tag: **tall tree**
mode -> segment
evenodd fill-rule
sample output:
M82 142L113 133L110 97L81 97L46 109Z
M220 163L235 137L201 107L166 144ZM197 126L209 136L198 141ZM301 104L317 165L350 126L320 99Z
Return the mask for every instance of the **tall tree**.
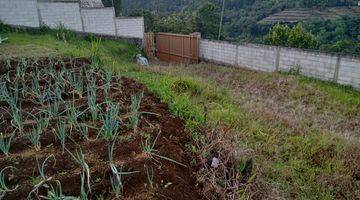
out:
M195 21L196 30L202 33L203 37L206 38L213 39L217 39L218 31L219 31L220 11L219 7L212 3L207 3L198 10L196 14Z
M105 7L114 7L116 16L121 16L122 14L122 0L102 0L102 4L103 3Z

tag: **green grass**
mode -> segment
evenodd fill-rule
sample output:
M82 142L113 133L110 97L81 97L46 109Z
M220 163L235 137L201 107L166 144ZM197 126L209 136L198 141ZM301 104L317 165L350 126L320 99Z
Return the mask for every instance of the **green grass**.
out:
M184 120L191 134L194 142L201 138L202 131L207 131L215 126L232 127L232 132L237 134L239 149L246 151L256 161L254 170L255 178L239 189L242 198L253 197L264 198L268 197L306 199L336 199L340 198L351 199L358 198L360 186L359 180L354 178L360 170L360 146L358 141L348 141L334 135L311 128L308 133L292 133L289 127L279 124L268 123L261 115L252 113L235 102L235 98L226 84L222 85L210 79L205 79L195 73L187 74L179 69L179 73L165 73L139 69L132 59L140 51L132 45L118 41L102 41L98 47L98 53L104 66L108 67L119 73L133 78L143 83L164 102L168 103L170 111ZM89 57L93 54L92 49L94 43L89 40L72 36L69 40L65 41L52 33L29 34L25 33L10 33L0 34L10 39L4 44L0 46L0 57L15 56L60 56ZM310 98L309 102L321 111L331 110L347 113L356 119L358 115L360 102L360 93L352 89L300 76L295 76L293 82L295 89L281 97L281 102L292 101L305 97ZM275 79L289 76L282 74L256 73L244 73L237 81L242 82L261 81L262 87L271 88L276 88ZM234 69L226 68L218 68L222 71L232 73Z

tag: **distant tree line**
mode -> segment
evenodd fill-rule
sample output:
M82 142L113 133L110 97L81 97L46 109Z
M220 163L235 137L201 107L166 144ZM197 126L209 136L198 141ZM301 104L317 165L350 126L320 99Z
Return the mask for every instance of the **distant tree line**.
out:
M230 41L245 42L279 45L293 47L316 49L326 51L356 54L360 55L360 16L342 16L338 18L330 20L322 20L306 21L299 24L275 24L275 25L259 23L259 21L270 15L281 11L285 9L296 8L307 8L312 7L323 8L331 6L352 6L357 5L357 0L226 0L226 8L221 35L221 39ZM123 0L123 13L132 16L145 16L146 31L184 33L201 32L203 38L214 39L218 39L218 34L221 8L220 8L222 0L127 0Z

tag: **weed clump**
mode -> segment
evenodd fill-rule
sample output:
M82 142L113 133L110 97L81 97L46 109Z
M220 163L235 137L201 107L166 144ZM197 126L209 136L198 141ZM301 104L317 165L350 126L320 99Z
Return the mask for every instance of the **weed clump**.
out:
M173 82L171 87L174 92L181 93L189 93L193 95L199 95L203 91L201 87L195 82L193 80L187 79L181 79Z

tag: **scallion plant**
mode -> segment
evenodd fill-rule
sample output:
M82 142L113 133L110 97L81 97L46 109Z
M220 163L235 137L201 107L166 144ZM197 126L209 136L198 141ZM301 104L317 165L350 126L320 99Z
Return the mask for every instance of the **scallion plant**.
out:
M161 133L161 130L159 130L158 134L153 142L152 140L151 142L151 135L148 136L150 137L145 137L145 142L142 141L143 152L150 158L152 158L157 157L174 163L180 165L184 167L188 167L187 166L179 162L167 157L159 155L157 150L155 150L155 145Z
M149 167L145 164L144 165L144 169L145 169L148 181L152 189L153 187L154 171L152 167L151 167L149 171Z
M119 105L116 103L109 101L107 101L106 104L106 112L103 114L102 119L103 124L101 129L100 132L102 136L105 140L112 140L114 139L116 135L120 125L119 114Z
M76 79L76 75L77 74L73 73L75 77L75 82L73 84L73 88L74 86L76 93L80 96L78 97L82 98L84 87L83 77L83 73L82 68L79 73L78 79L77 77Z
M138 95L132 96L131 99L131 107L130 120L131 126L133 129L135 133L137 130L139 119L140 114L139 112L140 106L143 96L143 92Z
M52 189L48 191L47 196L40 195L40 196L42 199L51 200L78 200L78 198L70 196L67 196L63 194L61 183L57 180L56 179L57 186L55 189L52 185L51 188Z
M12 189L7 186L5 179L5 171L8 170L15 169L14 167L10 166L3 168L0 172L0 199L4 199L2 198L5 197L6 193L15 191L19 186L20 185L17 185L13 188Z
M67 132L66 123L62 122L63 121L58 120L57 125L57 131L56 135L59 140L60 140L62 148L62 153L63 155L65 151L65 147L67 138Z
M86 189L85 186L85 178L86 176L84 172L83 171L80 175L81 184L80 187L81 185L80 194L80 200L87 200L88 198L87 199L88 194Z
M46 174L45 171L46 166L47 168L47 163L50 158L53 158L55 161L55 156L51 154L52 155L47 156L43 162L42 163L40 167L40 164L37 156L36 159L39 175L42 180L47 180Z
M79 131L83 139L84 138L85 140L89 140L89 129L88 125L84 124L79 124L78 129L79 127Z
M91 115L92 119L94 122L98 120L98 108L96 102L96 88L94 84L90 82L87 89L87 101L88 105Z
M7 156L8 156L11 146L12 140L15 135L15 134L10 135L7 139L3 136L3 133L0 133L0 148L1 152Z
M41 147L40 138L41 138L42 130L36 127L35 128L34 127L28 135L28 138L35 149L35 150L39 151Z
M109 156L109 164L112 174L111 172L110 179L112 187L112 188L117 197L122 194L123 186L121 178L122 178L121 175L123 174L119 173L119 172L113 160L113 155L115 143L115 140L111 146L109 146L108 154ZM120 169L120 173L122 170L122 166Z
M70 131L72 131L73 127L78 125L78 117L80 116L80 112L78 110L75 106L74 104L72 105L68 105L66 111L67 116L68 124L70 127Z
M67 150L69 153L74 159L82 168L84 173L86 174L87 182L88 191L91 192L90 179L90 169L87 163L86 162L84 154L83 154L81 149L77 149L75 155L71 153L71 152Z
M122 176L137 173L140 171L127 172L123 172L123 168L122 166L118 169L115 164L113 159L114 157L114 151L116 139L115 139L112 144L111 146L110 144L108 151L109 161L109 165L111 170L110 181L114 192L117 197L121 195L123 190Z
M22 113L20 108L15 107L11 107L11 111L12 119L11 123L14 127L18 129L20 133L22 133L24 128L24 122Z
M103 87L104 88L105 98L107 99L109 98L109 94L111 87L111 83L112 77L113 75L111 70L105 70L105 83Z

